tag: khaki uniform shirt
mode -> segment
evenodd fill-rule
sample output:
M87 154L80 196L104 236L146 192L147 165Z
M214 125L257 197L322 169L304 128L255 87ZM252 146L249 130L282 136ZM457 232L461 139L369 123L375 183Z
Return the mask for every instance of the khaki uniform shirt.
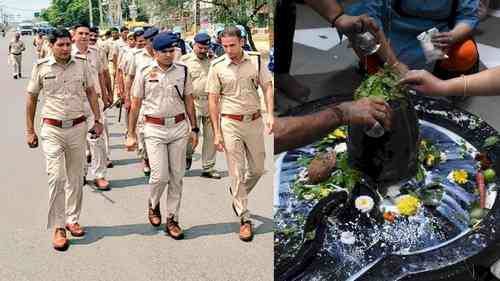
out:
M266 67L261 64L259 68L251 57L257 57L258 53L250 54L245 51L241 63L235 64L226 54L214 60L210 67L206 89L208 93L220 94L220 112L226 114L235 114L240 115L252 114L260 110L260 102L258 90L258 85L266 85L272 81L272 76Z
M173 117L180 114L185 113L185 105L182 97L193 94L193 86L188 74L185 78L185 66L180 64L174 63L166 70L160 68L156 60L155 61L138 71L133 84L131 92L132 96L143 99L142 105L144 115L156 117ZM175 89L177 88L179 92Z
M210 66L210 62L207 58L202 60L193 52L182 56L182 62L188 66L189 75L193 85L193 93L195 100L196 110L198 115L207 116L209 115L208 110L208 94L205 90L207 81L208 74Z
M97 48L92 46L89 46L87 53L83 53L79 51L75 44L72 49L72 55L77 55L86 59L89 67L94 87L97 94L100 97L102 93L102 90L100 86L99 77L99 73L101 73L105 70Z
M88 65L86 59L78 56L71 56L70 61L65 65L58 64L53 56L40 60L33 68L31 79L29 82L27 91L31 94L38 96L40 92L45 96L45 102L42 111L42 118L50 118L60 120L69 120L78 118L84 114L84 99L86 99L86 89L94 86Z
M10 53L15 55L19 55L20 54L24 51L25 51L25 46L23 42L24 41L18 40L17 42L14 40L12 40L9 45Z
M131 48L127 46L125 46L123 50L120 54L118 61L118 68L122 70L125 75L127 70L130 63L131 58L136 50L138 49L134 48Z
M136 75L136 72L146 66L152 63L154 59L152 56L150 56L146 49L140 49L135 52L133 58L131 61L127 71L127 75L131 76Z
M113 43L111 50L110 48L111 56L110 60L112 60L112 58L115 54L116 55L120 56L121 52L122 52L123 48L127 46L126 42L121 38L118 38L120 39L114 41L114 45Z

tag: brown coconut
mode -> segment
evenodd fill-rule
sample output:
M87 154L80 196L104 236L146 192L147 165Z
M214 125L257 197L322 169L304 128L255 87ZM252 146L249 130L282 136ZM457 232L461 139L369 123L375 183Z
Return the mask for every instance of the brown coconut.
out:
M333 150L332 152L326 152L318 154L311 162L308 169L308 174L309 180L311 184L317 184L326 180L330 177L331 173L335 170L336 160L336 154Z

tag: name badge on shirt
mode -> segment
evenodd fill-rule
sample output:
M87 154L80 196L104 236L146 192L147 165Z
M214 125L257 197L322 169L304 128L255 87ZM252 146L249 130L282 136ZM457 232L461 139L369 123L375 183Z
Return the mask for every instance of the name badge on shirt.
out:
M57 77L55 76L46 76L45 75L44 80L54 79Z
M148 82L153 83L157 83L160 81L158 79L154 79L152 80L148 80Z

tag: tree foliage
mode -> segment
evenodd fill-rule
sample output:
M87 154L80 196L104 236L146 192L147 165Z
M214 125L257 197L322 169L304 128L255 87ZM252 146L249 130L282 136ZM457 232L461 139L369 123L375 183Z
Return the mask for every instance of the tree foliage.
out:
M89 23L89 17L88 0L52 0L50 6L46 9L41 10L41 17L52 25L55 26L72 26L78 23ZM99 19L98 0L92 0L93 8L93 20L95 25L99 24Z

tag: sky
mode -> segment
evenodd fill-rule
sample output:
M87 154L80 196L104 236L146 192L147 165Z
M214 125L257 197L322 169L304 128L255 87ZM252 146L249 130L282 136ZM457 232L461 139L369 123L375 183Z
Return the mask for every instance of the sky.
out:
M34 12L39 11L43 8L47 8L52 0L0 0L0 7L1 7L11 14L20 15L21 19L32 19Z

